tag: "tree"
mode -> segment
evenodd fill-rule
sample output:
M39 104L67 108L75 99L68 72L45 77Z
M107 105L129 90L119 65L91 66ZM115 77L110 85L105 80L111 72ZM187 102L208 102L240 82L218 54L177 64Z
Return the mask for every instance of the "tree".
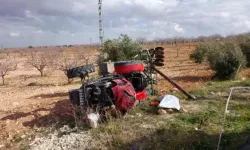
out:
M195 50L191 53L190 58L192 60L196 62L197 63L201 63L205 61L206 61L208 52L209 52L210 48L212 44L207 42L208 43L198 43L196 46Z
M19 57L23 57L25 54L26 53L26 49L22 48L24 49L19 49L15 51L21 56Z
M215 71L215 75L212 77L215 79L223 80L228 79L234 79L239 71L240 71L240 69L244 67L246 62L246 59L239 46L233 41L217 41L213 42L206 42L198 44L197 45L195 50L190 56L191 59L198 63L203 63L201 62L207 61L209 64L211 69Z
M45 73L44 74L45 70L45 69L52 68L54 63L55 55L52 51L44 51L44 50L40 52L33 52L35 51L30 52L27 63L31 66L38 70L40 73L41 77L44 77Z
M86 56L83 51L76 51L72 53L73 52L67 51L59 51L57 55L55 60L55 64L57 69L63 71L66 76L67 76L67 75L67 70L73 67L84 65L87 65L89 62L89 57ZM68 78L68 83L70 84L72 81L67 77Z
M246 59L239 46L233 41L226 41L228 42L224 42L216 43L213 45L212 46L208 53L208 58L207 58L211 69L215 71L216 72L213 78L218 79L224 80L225 79L234 79L237 75L240 69L244 67L246 63Z
M129 60L133 60L135 56L139 53L142 48L140 44L132 40L129 36L121 34L119 38L117 39L109 40L105 41L104 46L101 50L101 54L99 58L99 62L107 61L111 60L112 61L118 61Z
M247 35L245 36L240 39L239 40L238 42L242 51L246 57L247 63L247 67L250 67L250 35Z
M140 37L135 40L140 44L145 44L147 42L146 38L142 37Z
M5 76L11 71L12 71L16 70L17 66L17 62L15 61L16 60L9 57L5 57L7 58L1 58L0 61L0 76L2 79L2 83L4 86L5 82Z

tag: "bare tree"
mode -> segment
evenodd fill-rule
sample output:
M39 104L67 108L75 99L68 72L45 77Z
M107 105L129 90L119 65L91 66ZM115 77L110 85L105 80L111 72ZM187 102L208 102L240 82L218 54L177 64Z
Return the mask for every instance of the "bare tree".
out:
M58 69L64 72L64 73L67 77L67 70L73 67L79 66L82 65L87 65L89 62L89 57L84 54L84 52L80 51L71 52L67 51L59 51L55 63ZM70 84L72 82L68 77L68 83Z
M27 50L23 48L21 49L17 49L16 52L17 53L21 56L20 57L26 56L25 55L27 51Z
M145 44L147 42L146 38L142 37L140 37L135 40L140 44Z
M42 78L45 74L45 70L54 66L53 64L54 64L55 55L52 51L44 50L42 51L37 52L31 51L28 57L27 64L33 67L39 71Z
M11 71L12 71L16 70L17 66L17 62L15 61L16 60L9 57L4 58L0 59L0 76L2 79L2 83L4 86L5 82L5 76Z

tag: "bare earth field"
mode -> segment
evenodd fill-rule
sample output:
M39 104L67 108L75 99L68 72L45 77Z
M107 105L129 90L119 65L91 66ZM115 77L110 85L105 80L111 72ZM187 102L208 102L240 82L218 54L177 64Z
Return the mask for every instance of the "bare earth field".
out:
M69 100L68 99L68 90L75 88L79 88L80 85L78 80L68 86L66 77L62 71L55 71L42 78L39 76L39 72L32 68L24 67L25 57L22 58L19 58L20 62L16 71L10 72L10 74L6 76L6 83L8 84L0 87L0 149L19 149L20 145L18 142L19 139L23 139L28 137L28 140L32 140L32 136L35 132L39 132L40 128L53 126L60 122L60 125L69 123L74 121ZM197 64L189 60L189 54L193 51L194 46L189 47L188 45L163 45L165 49L166 62L164 67L160 68L163 72L183 87L188 90L201 87L210 79L213 73L206 64ZM172 90L173 86L166 81L159 77L159 83L156 88L160 91L167 92ZM250 69L241 72L241 77L248 76L250 75ZM93 50L94 51L88 51L90 56L95 55L97 51ZM177 49L179 49L179 54L177 57ZM90 62L95 62L94 57Z

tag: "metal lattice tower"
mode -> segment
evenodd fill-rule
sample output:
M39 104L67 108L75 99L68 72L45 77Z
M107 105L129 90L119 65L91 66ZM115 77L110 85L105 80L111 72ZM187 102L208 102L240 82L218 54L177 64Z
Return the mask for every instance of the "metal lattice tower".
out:
M102 4L102 0L98 0L98 4L99 18L99 35L101 47L103 44L104 32L103 27L103 23L102 18L103 20Z

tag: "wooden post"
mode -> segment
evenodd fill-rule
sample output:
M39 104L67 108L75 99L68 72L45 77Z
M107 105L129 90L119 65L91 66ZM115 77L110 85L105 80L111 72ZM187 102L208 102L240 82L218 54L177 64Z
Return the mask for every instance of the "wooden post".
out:
M178 89L189 98L193 99L194 101L196 98L196 97L190 94L181 87L171 79L168 77L163 73L159 70L154 67L151 68L154 70L163 77L174 86Z
M180 56L179 55L179 48L177 48L177 56L176 57Z

